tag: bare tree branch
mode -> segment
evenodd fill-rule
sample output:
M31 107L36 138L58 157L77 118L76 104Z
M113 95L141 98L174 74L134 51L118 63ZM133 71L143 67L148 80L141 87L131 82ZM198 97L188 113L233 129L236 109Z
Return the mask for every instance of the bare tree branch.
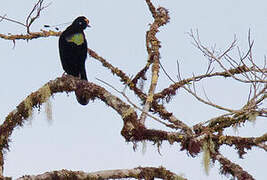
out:
M20 22L6 17L6 15L2 16L0 16L1 19L0 22L3 20L6 20L17 24L21 25L25 27L28 27L26 25Z
M188 87L183 86L183 90L184 89L189 93L194 96L197 100L203 103L216 108L222 110L230 112L232 112L232 113L236 111L228 108L226 108L211 102L209 100L207 101L202 98L198 96L195 90L193 91L189 88L191 87L187 88Z
M191 78L183 79L182 81L182 79L175 83L164 89L160 92L155 94L154 98L157 99L163 99L176 94L175 91L187 84L189 84L194 81L195 82L199 81L206 78L215 77L223 77L225 78L230 77L232 76L227 73L230 72L232 74L241 74L245 72L251 71L251 69L244 66L239 66L241 67L237 67L234 69L229 69L228 72L227 71L211 73L206 74L192 77ZM266 72L267 74L267 71Z
M4 19L11 22L21 25L25 27L26 27L27 33L30 34L31 34L30 29L31 26L36 19L40 17L40 14L42 10L48 7L51 3L45 6L43 6L43 1L45 0L38 0L37 2L32 9L26 19L26 23L25 24L21 22L8 18L5 17L5 14L4 16L0 16L1 19L0 22ZM34 17L33 15L35 11L36 13L36 14ZM29 36L28 38L30 38ZM13 38L12 40L14 40Z

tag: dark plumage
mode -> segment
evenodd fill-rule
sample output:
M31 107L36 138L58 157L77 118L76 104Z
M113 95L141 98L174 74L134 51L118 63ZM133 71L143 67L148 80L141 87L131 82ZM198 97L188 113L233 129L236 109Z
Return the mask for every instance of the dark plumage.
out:
M89 22L87 18L83 16L80 16L74 20L72 24L63 31L59 39L59 52L62 66L65 72L70 75L81 78L83 80L87 80L87 77L85 67L85 62L87 55L87 42L83 31L86 27L90 27ZM89 102L86 99L82 97L80 92L78 96L77 90L76 95L77 99L80 104L85 105Z

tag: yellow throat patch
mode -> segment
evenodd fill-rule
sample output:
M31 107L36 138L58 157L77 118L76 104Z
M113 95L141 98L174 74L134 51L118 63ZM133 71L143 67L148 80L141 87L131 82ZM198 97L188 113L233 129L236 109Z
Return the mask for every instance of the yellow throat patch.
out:
M80 45L84 43L84 37L82 33L78 33L73 35L72 35L66 38L67 42L72 42L76 44L76 45Z

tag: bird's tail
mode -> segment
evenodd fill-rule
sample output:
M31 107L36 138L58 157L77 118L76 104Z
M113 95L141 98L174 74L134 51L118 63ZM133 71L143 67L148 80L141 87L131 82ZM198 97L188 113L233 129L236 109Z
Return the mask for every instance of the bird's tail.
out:
M78 102L82 105L87 105L89 102L89 98L86 98L86 94L84 92L83 87L79 87L83 85L78 85L78 86L75 92L76 98ZM84 74L81 73L81 79L88 81L87 80L86 73Z
M89 103L89 99L87 99L82 91L76 90L75 93L77 101L82 105L87 105Z
M80 78L83 80L89 81L87 79L86 71L84 67L82 70L81 68Z

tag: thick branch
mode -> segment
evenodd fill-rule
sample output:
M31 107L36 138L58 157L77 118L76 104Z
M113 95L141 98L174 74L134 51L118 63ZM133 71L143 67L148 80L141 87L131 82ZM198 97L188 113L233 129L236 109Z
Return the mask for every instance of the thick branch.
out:
M101 100L118 112L125 121L130 119L133 123L137 121L137 117L136 113L132 107L121 100L107 91L103 88L97 85L92 83L88 83L87 81L80 80L71 76L63 76L65 77L58 78L54 80L49 82L37 91L28 96L27 98L18 105L16 109L11 112L6 118L4 122L0 127L0 149L2 150L3 148L8 149L8 140L13 131L14 128L18 126L22 126L26 119L30 117L32 113L32 109L35 107L38 107L48 99L52 94L60 92L68 92L75 91L79 87L83 87L83 96L88 99L93 99L97 98Z
M96 52L91 49L88 49L88 54L89 52L90 56L102 63L103 66L111 70L111 72L121 78L121 81L128 85L129 88L134 91L137 96L144 102L146 99L146 94L142 92L139 88L137 88L135 83L133 83L130 79L123 71L107 62L103 57L99 56ZM178 119L171 113L166 110L162 105L160 105L155 101L153 101L152 106L152 107L154 110L154 112L159 114L163 119L167 120L175 125L176 127L181 129L189 135L192 134L192 130L184 123Z
M34 176L24 176L18 179L19 180L39 180L56 179L54 178L61 179L65 179L86 180L92 180L117 179L132 178L137 179L141 179L150 180L156 178L172 180L186 180L186 179L180 176L179 176L172 172L162 167L157 168L153 167L136 167L138 168L131 169L127 169L109 170L87 173L80 171L73 171L65 170L49 172L42 174Z
M103 66L107 68L114 74L118 76L124 84L127 84L130 89L134 91L134 92L140 99L144 101L146 98L146 94L144 94L141 90L136 87L136 83L135 85L131 80L123 71L116 67L115 67L102 57L97 54L96 52L91 49L88 49L88 52L90 56L102 63Z
M157 16L156 9L150 0L146 0L147 6L148 4L149 10L150 10L153 17L153 18L157 18L155 17Z
M166 140L171 143L176 142L182 142L184 148L184 149L188 149L188 145L192 140L187 136L183 134L150 129L146 129L142 124L138 123L137 119L137 115L133 108L129 105L125 103L121 100L107 91L103 88L95 84L72 77L72 76L67 75L49 82L42 87L38 91L34 92L18 105L16 109L11 112L6 118L4 122L0 127L0 148L2 153L4 149L8 149L10 147L8 145L9 139L15 127L22 126L27 119L32 115L32 109L35 107L39 107L45 102L54 94L60 92L69 92L77 90L77 88L82 88L84 97L92 100L96 98L100 99L102 101L119 113L124 121L124 126L121 132L127 141L138 141L147 140L152 141L155 143L159 143L164 140ZM200 144L194 142L192 147L192 145L189 146L189 152L195 154L199 153L200 148Z
M225 175L229 174L235 177L239 180L254 180L254 178L244 170L239 165L232 162L220 154L218 153L214 154L212 154L212 158L220 162L221 166L220 171L221 169L221 173Z
M154 17L154 21L150 27L149 31L147 33L146 40L148 44L147 45L148 55L151 62L153 63L152 68L152 75L151 82L146 101L143 110L143 112L140 117L140 121L143 125L145 123L146 115L145 111L146 112L148 112L151 107L154 97L154 93L157 85L159 73L159 61L160 55L159 50L160 46L160 42L156 37L157 32L159 27L164 25L169 21L169 17L168 12L166 9L161 7L156 10L158 11L155 11L155 7L153 5L150 1L146 1L153 16Z
M121 81L125 84L132 90L133 90L136 95L144 102L146 99L146 94L142 92L139 88L137 88L135 83L121 70L119 68L115 67L106 61L103 57L99 56L96 52L91 49L88 49L88 54L89 52L90 56L102 63L103 66L111 70L111 72L119 77L120 77ZM167 120L172 123L178 128L182 129L184 131L188 132L192 132L190 128L185 124L169 112L161 105L160 105L155 101L153 101L152 107L155 111L155 113L158 113L162 118ZM49 31L41 31L43 32L39 32L23 35L9 35L9 36L2 34L0 34L0 38L2 38L8 40L20 40L18 39L27 40L31 40L36 38L54 36L60 36L61 32Z
M244 138L246 137L230 136L222 136L224 135L218 136L214 136L213 139L216 142L220 145L225 144L229 146L233 146L234 145L237 150L240 157L241 159L245 153L246 155L246 149L251 149L253 145L254 146L261 148L266 151L267 151L266 146L263 146L267 140L267 134L265 134L259 137L250 137Z
M4 163L4 159L2 151L0 151L0 179L3 178L3 171Z
M234 125L243 123L250 119L252 116L254 119L255 114L254 113L257 115L257 112L246 112L242 111L237 111L237 113L235 114L231 114L232 116L227 115L227 116L222 115L222 116L217 117L210 120L208 125L206 126L202 126L198 124L194 126L194 131L200 133L200 132L208 130L209 131L220 131L228 127L230 127Z
M132 83L137 84L138 81L141 77L143 80L147 80L146 79L145 75L151 64L150 57L147 63L144 68L141 69L132 80Z
M152 76L151 83L148 94L143 110L143 111L140 117L140 121L143 125L145 122L146 116L147 116L146 114L149 110L151 107L151 105L153 101L154 91L155 91L158 80L159 66L159 56L154 56L155 58L154 57L154 62L152 68Z
M0 38L7 40L29 40L36 39L42 37L56 36L60 36L61 32L49 31L42 30L41 32L32 32L29 34L13 35L8 35L0 34Z

